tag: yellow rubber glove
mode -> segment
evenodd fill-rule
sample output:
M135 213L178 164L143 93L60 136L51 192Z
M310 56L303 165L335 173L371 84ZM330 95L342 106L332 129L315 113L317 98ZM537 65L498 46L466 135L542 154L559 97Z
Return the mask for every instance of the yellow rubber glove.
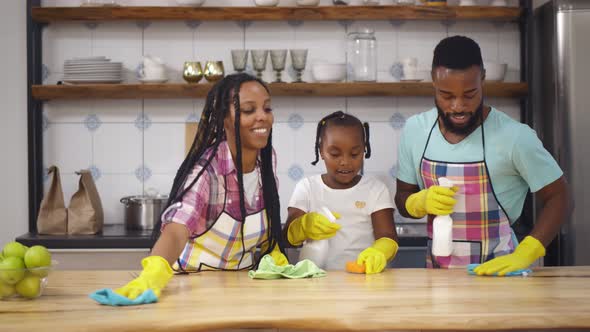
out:
M390 238L383 237L376 240L371 247L364 250L357 256L357 265L365 265L366 269L366 274L374 274L382 272L388 262L394 258L398 250L398 245L396 241Z
M498 276L503 276L508 273L521 269L526 269L536 260L541 257L545 256L545 249L541 242L532 236L527 236L516 248L513 253L495 258L480 265L473 270L478 275L493 275L497 273Z
M289 226L287 234L288 236L288 241L293 245L297 246L307 239L318 240L326 239L334 236L341 227L341 225L332 222L322 214L314 212L310 212L303 215L294 220ZM336 213L332 213L338 220L341 216Z
M289 264L289 262L287 258L280 250L279 246L275 245L274 249L271 251L270 255L273 259L276 265L279 266L284 266ZM268 241L263 243L261 247L261 252L265 252L267 250L268 246Z
M449 188L438 186L432 186L427 189L422 190L409 196L405 204L406 209L411 216L418 218L423 218L426 214L439 215L448 215L453 212L453 208L457 201L453 197L458 189L456 186Z
M121 288L114 290L118 294L124 296L132 300L136 298L146 290L151 289L159 299L162 290L173 276L173 272L168 262L162 256L150 256L143 259L142 262L143 270L139 276Z

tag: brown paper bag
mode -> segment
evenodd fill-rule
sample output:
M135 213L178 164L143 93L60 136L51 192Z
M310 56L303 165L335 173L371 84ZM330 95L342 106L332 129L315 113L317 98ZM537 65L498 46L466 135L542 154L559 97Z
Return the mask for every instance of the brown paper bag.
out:
M46 194L43 198L40 207L37 220L37 232L40 234L48 234L50 235L67 234L67 211L65 207L64 199L59 170L57 166L51 166L49 169L49 174L53 173L53 175L48 192Z
M103 211L101 201L90 171L88 170L82 170L76 173L80 175L79 190L72 196L68 210L68 234L95 234L101 232L103 227Z

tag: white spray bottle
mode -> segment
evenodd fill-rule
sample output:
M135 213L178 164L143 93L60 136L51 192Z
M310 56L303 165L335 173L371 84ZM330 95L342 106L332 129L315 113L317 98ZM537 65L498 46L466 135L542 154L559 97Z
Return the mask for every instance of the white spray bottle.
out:
M314 262L317 266L321 268L325 268L327 258L329 249L329 243L327 239L323 240L315 240L307 239L303 245L300 251L299 260L308 259ZM336 222L336 218L326 206L320 208L320 213L326 217L332 222Z
M453 221L450 215L438 215L433 221L432 248L432 254L435 256L451 256L453 249L453 239L452 235L453 225ZM440 187L450 188L454 185L451 180L444 177L438 179Z

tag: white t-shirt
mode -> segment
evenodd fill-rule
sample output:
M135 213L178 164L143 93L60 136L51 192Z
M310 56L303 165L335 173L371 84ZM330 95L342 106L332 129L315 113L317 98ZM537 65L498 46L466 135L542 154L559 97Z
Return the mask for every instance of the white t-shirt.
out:
M319 174L302 180L296 185L288 206L299 209L305 212L320 212L320 208L324 206L333 212L339 213L342 217L336 221L342 226L335 236L328 240L330 247L326 266L321 268L343 270L347 261L356 261L358 254L371 245L375 241L372 224L371 214L377 211L394 207L389 190L381 181L371 176L365 175L354 187L346 189L332 189L325 184Z
M259 172L255 170L249 173L243 173L243 183L245 195L244 196L248 203L252 204L256 194L259 188Z

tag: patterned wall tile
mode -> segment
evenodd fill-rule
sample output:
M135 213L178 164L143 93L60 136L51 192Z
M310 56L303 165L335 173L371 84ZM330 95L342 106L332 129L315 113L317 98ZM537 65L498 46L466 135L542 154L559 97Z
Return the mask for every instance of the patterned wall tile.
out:
M371 125L371 145L372 153L370 158L366 160L364 169L368 172L388 171L386 165L390 165L394 164L397 158L397 148L398 142L395 131L387 122L373 122Z
M67 124L61 123L55 123L48 127L43 134L44 152L43 150L44 164L49 165L57 165L62 173L72 173L80 169L86 168L92 162L92 140L91 133L80 123Z
M298 181L302 179L304 177L305 173L302 167L296 164L294 164L290 166L288 170L288 175L290 179L294 181Z
M144 163L150 165L150 169L155 173L175 173L185 156L185 127L184 123L154 123L149 130L144 132Z
M89 114L84 120L84 125L89 131L93 132L95 131L101 126L102 122L99 117L95 114Z
M151 178L152 172L150 168L144 165L141 165L135 169L134 173L137 180L143 183Z
M168 99L146 99L143 103L144 114L150 118L152 123L184 123L191 114L195 114L194 109L194 102L190 99L176 99L172 100ZM199 117L194 120L198 121Z
M102 169L104 173L119 173L129 174L133 173L138 164L142 163L143 148L142 139L142 133L132 123L104 123L97 131L93 133L94 140L93 149L93 162Z

